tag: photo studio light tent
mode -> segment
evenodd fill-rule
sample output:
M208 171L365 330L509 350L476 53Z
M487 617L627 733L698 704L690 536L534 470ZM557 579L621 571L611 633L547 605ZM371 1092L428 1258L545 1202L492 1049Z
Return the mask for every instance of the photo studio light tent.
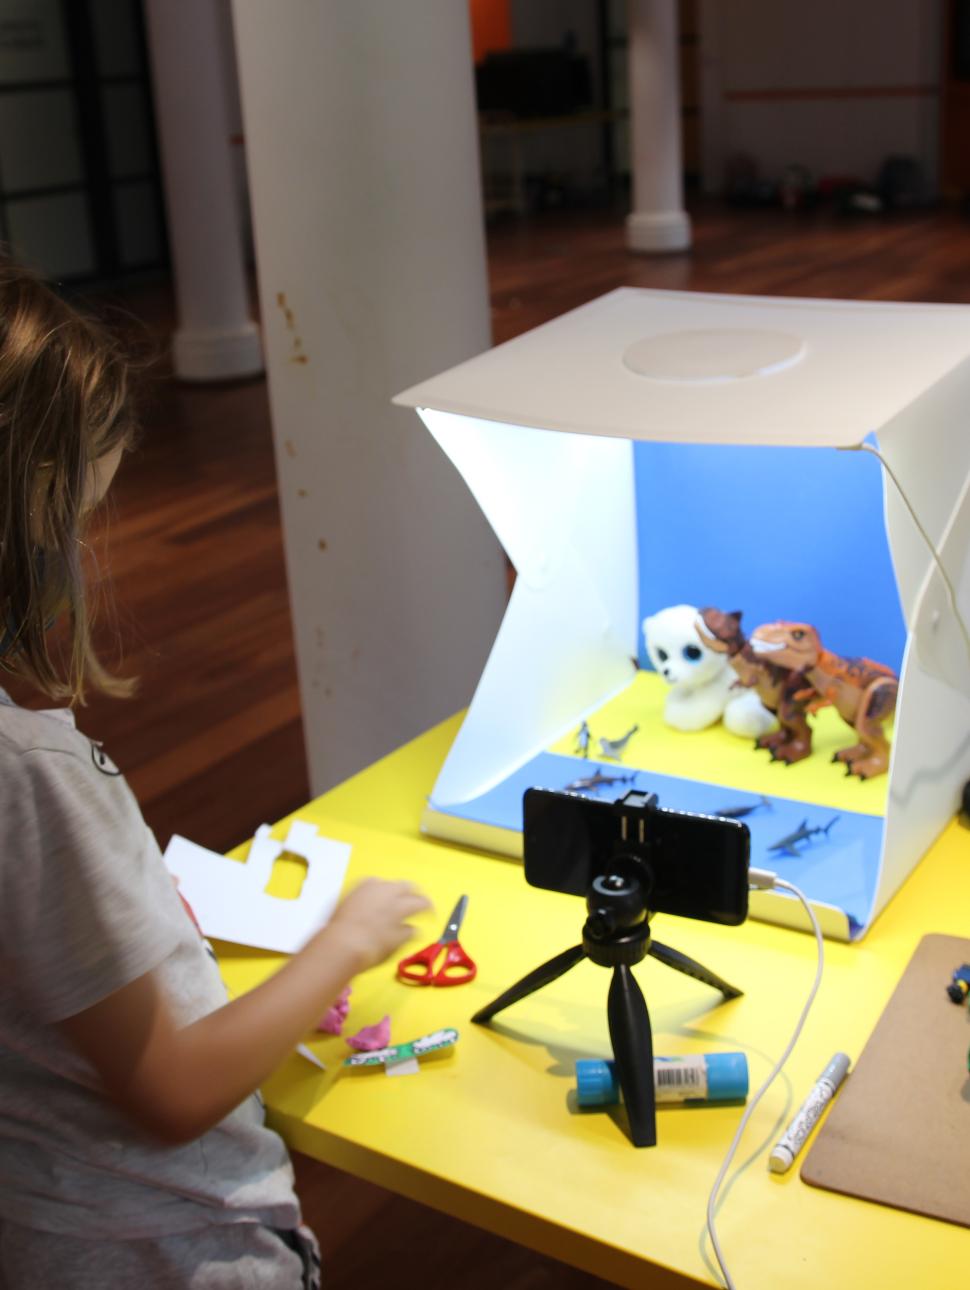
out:
M425 823L427 831L513 853L520 845L521 791L531 783L557 786L535 770L548 748L630 684L645 659L640 627L644 614L680 602L744 609L746 629L776 618L812 622L821 629L825 646L845 656L867 656L893 665L901 679L885 802L867 835L872 858L849 903L831 864L801 878L830 936L860 937L955 812L970 769L970 578L965 570L970 539L970 308L962 306L745 297L622 288L404 392L394 401L414 408L462 475L509 555L517 576L506 615L460 731L435 784ZM799 925L792 900L776 893L752 893L756 916ZM678 793L690 776L660 792L661 804L688 808L698 799ZM837 853L843 874L855 866L854 842ZM509 818L497 819L479 805L500 800ZM779 790L798 797L794 767ZM878 448L890 473L862 444Z

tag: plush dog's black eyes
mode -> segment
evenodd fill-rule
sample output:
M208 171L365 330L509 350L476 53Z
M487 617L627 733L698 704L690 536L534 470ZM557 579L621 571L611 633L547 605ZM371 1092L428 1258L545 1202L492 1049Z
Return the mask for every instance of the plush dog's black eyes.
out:
M684 658L691 662L697 662L702 656L702 649L697 645L689 644L684 647L682 651Z
M656 652L657 652L657 656L661 662L666 662L668 658L668 655L667 651L659 647Z

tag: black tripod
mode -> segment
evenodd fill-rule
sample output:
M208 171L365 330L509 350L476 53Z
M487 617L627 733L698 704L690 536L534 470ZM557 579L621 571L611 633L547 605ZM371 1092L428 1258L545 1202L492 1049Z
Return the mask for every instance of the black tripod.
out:
M655 1098L651 1023L645 1000L631 969L648 955L720 991L726 1001L743 993L694 960L652 940L643 885L637 873L620 858L609 873L594 878L587 892L588 917L583 927L581 945L570 948L538 967L473 1016L472 1021L483 1025L507 1007L557 979L584 958L613 970L607 1005L609 1032L621 1090L628 1113L632 1143L639 1148L656 1145Z

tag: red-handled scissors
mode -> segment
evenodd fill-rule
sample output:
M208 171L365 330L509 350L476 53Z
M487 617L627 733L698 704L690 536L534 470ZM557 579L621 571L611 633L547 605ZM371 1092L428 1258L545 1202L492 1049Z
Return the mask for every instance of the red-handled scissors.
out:
M400 979L414 984L440 986L455 986L472 981L477 973L476 964L465 952L458 940L458 933L467 908L468 896L462 895L437 942L398 962L397 974ZM436 967L437 961L443 950L445 959Z

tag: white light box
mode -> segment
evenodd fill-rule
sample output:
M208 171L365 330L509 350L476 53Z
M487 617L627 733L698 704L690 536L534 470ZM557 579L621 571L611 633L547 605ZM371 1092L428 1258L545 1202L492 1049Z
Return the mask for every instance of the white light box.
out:
M404 392L395 401L413 407L466 480L518 572L509 607L461 729L437 780L425 818L426 831L510 855L521 854L521 796L527 786L575 790L607 801L634 789L656 792L661 806L712 814L748 812L753 865L772 869L807 891L829 936L855 940L865 931L957 809L970 766L970 581L966 568L970 537L970 307L764 298L620 289ZM742 611L744 631L779 620L812 624L828 652L887 664L900 675L889 773L862 782L831 761L833 752L858 740L832 706L812 714L813 755L788 766L718 725L687 734L663 723L665 683L649 666L640 625L645 617L676 603ZM801 926L799 907L780 893L751 893L755 916ZM586 757L576 737L584 720L591 735ZM621 754L610 757L608 743L630 733Z

